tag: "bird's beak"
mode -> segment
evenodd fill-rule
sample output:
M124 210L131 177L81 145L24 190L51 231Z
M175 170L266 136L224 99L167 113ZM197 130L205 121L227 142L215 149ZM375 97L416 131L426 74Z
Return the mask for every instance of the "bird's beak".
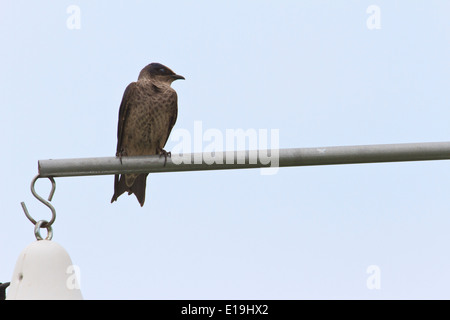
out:
M172 75L172 78L175 80L179 80L180 79L185 80L185 78L183 76L175 74L176 75Z

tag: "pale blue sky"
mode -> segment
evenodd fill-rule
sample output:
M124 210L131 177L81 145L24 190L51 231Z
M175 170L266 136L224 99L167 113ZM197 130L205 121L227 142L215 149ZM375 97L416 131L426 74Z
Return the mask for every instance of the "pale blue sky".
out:
M49 210L33 198L28 188L40 159L114 156L115 152L118 108L126 85L136 80L140 70L150 62L162 62L187 79L173 83L179 98L179 117L174 129L194 130L194 121L201 121L205 129L279 129L281 148L412 142L450 141L450 30L448 1L72 1L1 1L0 6L0 92L2 111L3 154L0 163L3 170L1 187L0 283L10 280L19 252L34 240L33 227L22 212L20 201L26 202L31 214L40 219L49 218ZM369 299L449 298L450 186L449 161L283 168L274 176L261 176L259 170L246 170L151 174L148 179L146 204L142 209L134 197L123 196L112 205L113 176L58 178L53 203L57 211L53 240L64 246L81 271L81 292L86 299L272 299L346 298ZM381 271L381 290L369 290L366 285L368 266L377 264ZM366 25L369 5L377 5L381 11L381 30L369 30ZM81 11L80 29L70 30L66 25L68 6L77 4ZM39 180L38 191L47 195L49 184ZM165 149L170 150L176 143L170 140Z

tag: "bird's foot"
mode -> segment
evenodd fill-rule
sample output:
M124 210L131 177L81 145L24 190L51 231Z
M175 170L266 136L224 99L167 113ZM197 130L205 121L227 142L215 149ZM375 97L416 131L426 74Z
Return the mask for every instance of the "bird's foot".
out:
M126 151L122 148L121 150L116 153L116 157L119 157L120 162L122 165L122 158L123 156L127 156L127 155Z
M167 152L167 151L161 148L160 147L158 151L161 158L161 156L164 156L165 157L164 166L166 166L168 156L169 157L171 157L171 152Z

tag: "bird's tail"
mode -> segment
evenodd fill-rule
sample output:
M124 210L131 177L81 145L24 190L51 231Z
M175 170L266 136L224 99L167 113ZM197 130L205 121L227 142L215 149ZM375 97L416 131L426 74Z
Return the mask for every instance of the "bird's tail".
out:
M114 194L111 200L111 203L117 200L117 198L125 192L128 192L129 195L134 194L142 207L145 201L146 179L149 173L147 173L137 175L130 187L127 184L125 175L115 175L114 188Z

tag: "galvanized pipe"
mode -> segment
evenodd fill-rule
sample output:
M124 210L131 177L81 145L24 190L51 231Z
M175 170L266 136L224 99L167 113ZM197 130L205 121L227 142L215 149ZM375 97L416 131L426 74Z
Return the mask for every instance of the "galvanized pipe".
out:
M164 157L156 156L122 157L122 161L116 157L82 158L71 159L39 160L38 164L39 176L44 177L61 177L95 175L107 175L123 173L164 172L233 169L243 169L273 167L306 166L367 163L438 160L450 160L450 142L432 142L428 143L414 143L327 147L313 148L297 148L270 150L236 151L213 153L194 153L171 156L164 167Z

